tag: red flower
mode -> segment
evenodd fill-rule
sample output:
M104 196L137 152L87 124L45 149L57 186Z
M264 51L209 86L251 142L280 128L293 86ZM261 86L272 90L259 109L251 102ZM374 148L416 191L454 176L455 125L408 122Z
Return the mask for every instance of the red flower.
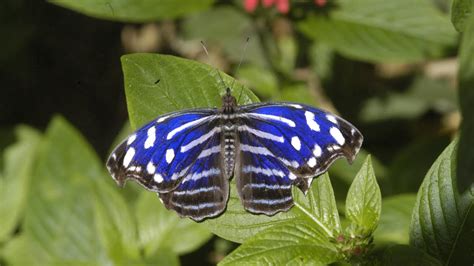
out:
M314 0L315 4L320 7L322 7L326 5L327 4L327 0Z
M245 10L248 12L253 12L256 8L258 4L258 0L245 0L244 5Z
M276 6L278 11L281 13L288 13L289 9L289 0L262 0L262 3L265 8L268 8L274 5ZM247 12L253 12L257 8L259 0L245 0L244 3L244 7Z
M272 6L276 6L277 10L281 13L285 14L289 12L290 7L289 0L262 0L262 4L264 8L269 8ZM259 0L244 0L244 7L247 12L254 12L259 4ZM315 5L321 7L325 6L327 4L327 0L314 0Z

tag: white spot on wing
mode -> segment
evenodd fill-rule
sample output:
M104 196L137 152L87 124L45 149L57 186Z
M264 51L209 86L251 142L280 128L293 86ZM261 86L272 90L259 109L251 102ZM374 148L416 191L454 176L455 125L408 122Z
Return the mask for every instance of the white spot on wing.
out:
M345 143L345 139L339 129L335 127L331 127L329 132L330 132L331 135L336 141L339 145L343 145Z
M153 126L148 129L147 134L148 136L144 144L144 148L147 149L154 146L154 143L156 139L156 130L154 126Z
M336 120L335 116L328 114L327 113L326 117L329 121L335 124L338 124L337 119Z
M312 168L316 165L317 162L315 157L311 157L308 161L308 165Z
M135 149L131 147L131 148L128 149L124 157L123 161L123 165L125 168L128 167L133 158L135 154Z
M165 157L166 155L166 161L168 164L171 163L174 158L175 154L173 149L167 149L166 153Z
M164 180L162 176L160 174L156 173L153 178L155 182L160 183L162 183Z
M314 131L320 131L320 127L318 123L314 120L315 116L315 114L309 111L306 111L305 114L307 124L310 129Z
M153 174L155 172L156 168L152 161L151 161L147 164L147 168L146 168L148 173L151 174Z
M134 134L130 136L127 141L127 145L129 145L133 143L136 139L137 135L136 137L136 134Z
M322 155L322 151L321 147L317 144L315 144L313 151L313 155L317 157L320 157Z
M297 176L290 172L288 176L288 177L290 180L294 180L298 177Z
M300 151L301 147L301 142L299 138L297 137L299 136L294 136L293 138L292 136L291 142L292 146L298 151Z

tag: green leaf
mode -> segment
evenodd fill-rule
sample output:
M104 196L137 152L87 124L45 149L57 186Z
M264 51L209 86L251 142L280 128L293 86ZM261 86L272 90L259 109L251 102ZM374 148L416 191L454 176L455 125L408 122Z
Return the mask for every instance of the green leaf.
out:
M311 223L306 220L297 220L291 223L286 223L268 228L248 240L224 259L219 265L240 265L253 264L276 265L287 265L291 264L304 265L325 265L336 261L341 258L334 245L328 239L325 233L321 231Z
M315 15L309 17L298 25L300 30L309 37L327 44L340 53L350 58L378 62L414 62L423 60L427 58L438 57L442 55L445 48L454 45L456 40L456 33L449 22L448 18L435 8L430 0L403 0L395 1L361 0L356 1L348 0L340 0L336 9L327 16Z
M373 169L370 157L369 155L359 171L349 189L346 201L346 216L356 228L353 228L351 233L359 235L370 235L377 227L381 211L381 194Z
M453 112L457 107L457 99L452 87L447 80L435 80L422 77L416 79L409 89L402 93L390 93L383 98L372 98L367 101L361 113L361 118L366 122L374 122L382 120L397 119L414 119L422 115L431 110L435 110L441 113Z
M474 227L473 214L472 216L474 200L471 191L466 192L465 196L460 197L455 185L457 141L455 140L447 147L434 163L426 175L418 193L416 202L413 210L410 231L410 244L441 260L446 265L460 265L454 263L454 261L466 264L472 263L472 252L462 253L457 250L474 246L474 239L472 231L468 237L460 234L463 232L469 233Z
M45 251L42 247L38 245L25 234L20 234L9 241L4 245L0 251L0 257L8 263L5 265L16 265L20 266L27 265L45 265L41 263L47 262L52 262L48 265L53 265L51 255Z
M309 192L305 196L299 189L294 189L293 192L296 207L305 213L310 217L314 217L312 220L331 231L333 236L341 233L341 226L337 207L332 186L328 174L326 173L313 181Z
M313 106L320 106L320 100L317 96L306 84L302 83L298 83L285 86L281 90L279 95L273 95L272 101L283 101L296 102L306 104Z
M278 91L278 81L275 75L270 71L256 65L247 65L241 67L239 71L236 73L237 79L250 88L260 96L262 97L269 98L275 95Z
M426 173L438 156L450 142L449 136L441 136L419 138L413 142L403 147L392 160L389 170L390 176L390 186L384 191L392 194L405 193L416 193L420 186Z
M280 71L288 75L291 75L295 67L296 58L298 53L298 46L297 42L293 36L289 35L280 36L276 39L276 43L278 52L278 57L275 61L276 65Z
M93 17L110 20L128 22L143 22L166 19L171 19L202 10L207 9L215 1L211 0L197 0L193 1L181 0L83 0L79 1L73 0L48 0L49 2L84 14Z
M443 264L435 258L420 250L410 246L406 245L394 245L389 247L375 253L376 265L396 266L403 265L423 265L440 266Z
M148 257L155 256L159 250L166 249L170 250L176 254L183 254L193 250L209 240L212 235L203 225L192 221L188 219L179 218L175 212L167 210L160 202L158 197L155 193L143 192L140 196L135 206L140 245L144 248L145 256Z
M349 185L353 182L354 177L363 165L367 158L371 156L371 162L374 169L377 173L377 177L380 181L386 174L387 170L383 164L376 158L370 155L365 149L361 149L352 163L350 163L346 160L336 160L333 164L329 170L332 178L338 178Z
M221 105L220 95L224 94L226 88L222 83L216 69L204 64L189 60L167 55L149 54L131 54L122 57L122 66L124 74L125 87L129 114L132 128L136 128L153 119L158 115L178 110L200 107L213 107ZM255 95L249 90L236 83L231 90L235 91L234 95L239 95L242 89L242 94L240 98L240 104L249 103L258 101ZM222 78L227 86L233 83L233 79L225 74L221 73Z
M382 210L379 224L374 234L374 239L376 244L389 243L408 244L409 240L409 230L411 215L416 199L416 194L401 194L396 196L386 197L382 202Z
M459 95L462 118L461 129L459 141L459 147L457 156L458 160L457 165L457 178L458 186L461 192L474 185L474 164L472 163L474 160L474 152L472 148L474 145L474 116L472 115L474 111L474 16L470 16L472 17L467 21L459 52L460 64L458 76L459 76Z
M278 224L291 223L301 219L302 219L303 212L293 211L295 207L291 210L287 212L282 212L270 217L265 215L252 214L244 210L241 202L236 190L234 181L232 181L230 185L230 194L226 210L223 214L213 219L208 219L203 222L213 233L225 239L235 242L242 243L248 238L265 229Z
M177 266L181 265L180 264L180 261L178 255L172 251L168 249L158 249L152 257L149 257L145 259L143 264L141 264L145 266L156 265Z
M28 193L29 185L33 164L36 157L37 147L41 137L37 131L28 127L20 126L16 130L18 141L14 144L8 147L3 154L4 158L4 167L2 175L0 178L1 183L0 188L0 218L0 244L8 239L13 233L19 223L24 210Z
M295 189L293 191L295 202L295 206L287 212L282 212L270 217L265 215L258 215L247 212L243 207L235 189L235 182L231 182L231 191L230 196L225 213L214 219L209 219L204 222L213 233L225 239L240 243L260 232L271 227L288 224L293 224L299 221L305 220L314 227L325 233L327 238L334 238L336 233L340 232L340 224L332 188L329 179L328 175L324 175L314 180L312 185L306 196Z
M335 54L331 46L321 42L316 42L311 45L309 52L310 59L311 61L311 65L313 70L321 81L325 81L331 78L333 74L332 70L334 61Z
M230 5L221 5L206 11L194 14L183 19L181 27L184 37L189 40L205 41L206 45L210 45L210 49L211 55L215 54L214 50L223 50L228 58L232 59L235 62L239 62L242 55L245 62L250 62L261 67L265 67L266 63L263 54L263 49L261 43L256 36L256 28L250 17L240 10ZM245 38L247 36L252 37L247 44L247 49L243 50ZM222 49L215 49L215 46Z
M472 10L474 6L474 1L470 0L453 0L451 10L451 20L454 26L458 32L462 32L465 28L466 20L468 20L472 13Z
M93 188L99 180L104 178L102 165L89 146L79 134L63 119L56 117L49 125L38 152L38 160L31 179L31 192L29 196L23 231L31 239L30 243L34 249L42 248L50 260L36 262L41 265L50 265L54 263L71 265L83 263L96 264L111 264L104 249L100 244L100 239L94 225L94 196Z
M131 259L139 259L139 253L138 238L136 230L137 226L127 203L115 187L111 187L104 184L97 186L95 196L95 222L99 237L103 246L107 251L109 257L117 264L125 264Z

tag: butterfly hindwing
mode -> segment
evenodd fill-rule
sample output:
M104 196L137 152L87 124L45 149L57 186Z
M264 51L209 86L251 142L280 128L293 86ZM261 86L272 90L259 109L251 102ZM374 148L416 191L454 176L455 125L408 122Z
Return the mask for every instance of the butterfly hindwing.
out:
M256 104L242 107L240 132L249 134L256 146L263 147L269 151L274 157L279 159L296 177L293 182L304 192L306 192L313 177L325 172L332 162L339 157L343 156L352 161L360 148L363 140L362 136L356 128L343 119L315 108L300 104L284 103L276 103L272 104Z
M128 179L133 179L151 191L160 192L169 192L177 187L184 175L186 175L204 148L212 144L208 141L219 139L213 136L220 134L220 129L217 125L216 109L199 109L185 112L178 112L162 116L147 124L131 135L115 148L107 162L107 167L113 178L121 185ZM215 140L214 146L218 144Z
M248 211L255 213L262 213L268 215L273 215L281 211L285 211L293 206L293 201L291 193L292 178L296 178L289 170L278 158L267 149L259 144L257 139L249 133L244 132L240 134L240 144L238 145L239 153L235 171L236 184L237 190L244 208Z
M210 147L202 151L198 159L191 167L176 189L167 193L160 193L160 197L167 208L175 210L179 215L189 217L196 221L200 221L206 218L215 216L224 211L229 195L229 181L224 175L224 170L222 157L221 153Z

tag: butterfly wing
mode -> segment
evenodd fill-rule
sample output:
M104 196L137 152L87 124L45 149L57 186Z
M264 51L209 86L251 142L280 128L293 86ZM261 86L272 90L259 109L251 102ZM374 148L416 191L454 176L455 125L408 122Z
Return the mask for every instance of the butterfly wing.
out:
M249 211L255 213L263 213L267 215L273 215L278 212L287 210L293 206L293 201L291 191L292 179L294 176L281 160L265 147L260 144L256 138L247 132L242 132L240 135L238 159L236 163L235 175L237 190L244 208Z
M224 176L224 168L220 142L217 138L211 141L213 145L201 151L198 159L191 167L189 171L181 181L176 189L167 193L160 193L159 195L166 207L175 210L181 216L189 217L196 221L200 221L206 218L215 216L224 211L229 194L229 178Z
M361 147L363 138L360 132L352 125L346 121L334 115L306 105L287 103L274 103L243 106L238 116L240 120L239 125L241 165L236 166L237 169L261 168L260 172L272 173L272 176L243 171L239 172L238 189L241 197L251 195L254 199L285 203L280 206L274 204L276 208L273 213L292 207L291 190L287 185L292 184L297 186L306 193L314 176L321 175L338 158L344 156L351 162ZM245 199L241 198L246 209L253 212L269 214L268 206L261 205L248 205Z
M189 111L173 113L159 117L136 131L114 149L106 164L110 173L119 185L123 185L127 179L131 179L139 183L149 190L160 193L164 193L174 190L188 173L200 155L202 150L211 145L216 145L216 139L219 139L220 131L216 114L217 109L198 109Z

